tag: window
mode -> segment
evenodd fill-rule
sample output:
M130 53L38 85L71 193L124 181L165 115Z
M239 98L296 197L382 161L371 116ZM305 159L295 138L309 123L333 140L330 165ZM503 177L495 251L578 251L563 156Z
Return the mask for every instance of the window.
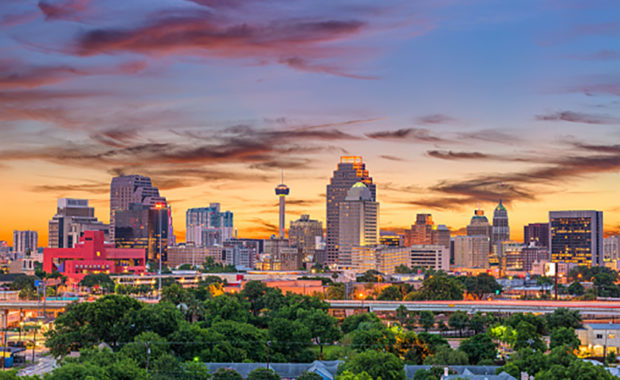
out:
M596 339L602 339L603 338L603 334L597 334L596 337Z

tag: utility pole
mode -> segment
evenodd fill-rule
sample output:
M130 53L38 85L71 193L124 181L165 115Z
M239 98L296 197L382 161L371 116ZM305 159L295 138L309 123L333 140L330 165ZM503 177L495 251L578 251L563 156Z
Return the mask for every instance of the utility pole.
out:
M149 370L149 358L151 351L150 347L149 342L145 342L146 348L146 371L148 374Z
M158 268L159 281L158 285L159 289L158 293L159 295L159 299L161 299L162 285L162 252L161 248L162 228L162 220L161 215L163 207L159 207L158 213L159 225L158 223L159 241L158 247L159 253L159 270Z
M267 368L269 371L270 367L270 347L271 341L267 341Z

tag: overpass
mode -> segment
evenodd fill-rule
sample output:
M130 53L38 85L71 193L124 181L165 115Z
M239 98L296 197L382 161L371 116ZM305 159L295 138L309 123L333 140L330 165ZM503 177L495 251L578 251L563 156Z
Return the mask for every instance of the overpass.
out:
M422 311L445 312L464 311L470 313L480 312L493 313L551 313L558 308L565 308L579 311L581 315L604 316L620 317L620 301L534 301L518 300L444 301L377 301L355 300L327 300L331 309L350 310L362 309L372 312L384 312L395 311L401 304L411 311Z

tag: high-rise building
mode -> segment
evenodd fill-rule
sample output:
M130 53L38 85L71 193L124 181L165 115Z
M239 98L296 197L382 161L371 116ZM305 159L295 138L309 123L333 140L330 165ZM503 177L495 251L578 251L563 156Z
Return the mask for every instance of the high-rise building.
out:
M620 236L609 236L608 238L604 238L603 241L604 261L606 262L620 260Z
M158 203L151 207L143 204L130 204L128 210L115 210L115 242L117 247L122 248L141 248L145 249L146 258L150 261L158 261L161 252L162 263L167 261L167 248L169 244L169 215L170 211L164 202Z
M524 244L528 245L533 242L540 247L548 247L549 241L549 223L530 223L524 227Z
M587 210L588 211L553 211L549 212L549 225L550 229L549 244L552 261L560 263L572 263L577 265L598 266L603 266L603 212Z
M158 188L154 187L149 177L138 175L128 175L124 176L119 176L112 179L110 187L110 230L109 237L111 241L115 241L115 211L120 210L128 210L131 204L139 204L152 207L159 203L166 203L166 199L160 196ZM171 220L169 220L169 225L172 226ZM172 231L169 231L172 237Z
M487 268L489 261L489 252L490 240L487 235L474 235L470 236L454 236L454 267L475 268Z
M340 234L340 204L345 198L349 190L355 183L360 182L364 183L370 192L372 201L376 201L376 188L360 156L342 156L338 168L334 172L326 191L326 256L328 264L337 264L339 259L338 255Z
M291 245L301 250L304 262L316 262L315 252L317 248L317 237L319 242L323 236L323 227L321 222L316 220L310 219L310 215L304 214L298 220L290 222L289 233L289 240Z
M378 241L379 203L374 201L371 193L368 187L362 182L356 182L349 190L344 200L340 202L339 221L339 234L338 245L339 249L338 266L345 268L351 266L351 255L353 247L357 246L376 245Z
M193 244L198 247L209 247L215 245L222 245L223 242L233 237L233 213L229 211L220 211L220 203L211 203L209 207L195 208L188 209L186 213L186 243Z
M263 241L263 253L260 260L256 265L257 269L262 270L269 270L284 271L299 270L302 265L301 255L299 249L291 247L290 248L288 239L281 239L274 237Z
M501 198L498 204L494 211L493 219L492 234L492 244L494 245L500 242L510 240L510 234L508 214L506 209L502 202Z
M434 223L431 214L416 214L416 221L414 225L412 225L410 230L406 231L405 238L405 246L418 245L425 245L432 244L433 238L433 231Z
M283 182L283 177L282 179L282 183L278 185L275 189L275 193L279 199L279 238L284 240L285 236L285 197L289 194L290 190Z
M449 249L450 247L451 233L447 226L443 225L436 225L433 230L432 237L433 237L432 242L433 245L440 245L445 247Z
M37 231L27 230L15 230L13 233L13 252L19 254L36 251L38 246L38 235Z
M84 199L60 198L57 202L57 209L56 213L49 222L49 227L48 246L51 248L73 248L85 231L105 231L104 237L107 238L109 226L98 220L94 215L94 208L89 206L89 201Z
M489 253L493 249L491 244L493 233L493 228L490 224L482 209L477 209L471 219L470 223L467 227L467 236L476 236L483 235L489 237Z
M550 255L549 251L547 247L541 247L531 244L530 246L526 246L521 250L521 254L523 258L523 270L528 272L532 270L533 264L536 262L546 261L550 261Z

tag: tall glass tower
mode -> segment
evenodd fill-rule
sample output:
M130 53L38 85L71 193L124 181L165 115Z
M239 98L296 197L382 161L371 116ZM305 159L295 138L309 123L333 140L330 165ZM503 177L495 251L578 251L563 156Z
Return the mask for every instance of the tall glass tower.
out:
M501 198L498 204L494 211L493 221L492 236L492 244L494 245L500 242L510 240L510 233L508 215L507 211L503 204Z
M371 201L376 201L376 187L366 168L361 156L342 156L338 165L337 170L334 171L326 190L326 260L329 265L338 263L339 242L340 204L345 198L348 192L357 182L361 182L366 185L371 195Z

